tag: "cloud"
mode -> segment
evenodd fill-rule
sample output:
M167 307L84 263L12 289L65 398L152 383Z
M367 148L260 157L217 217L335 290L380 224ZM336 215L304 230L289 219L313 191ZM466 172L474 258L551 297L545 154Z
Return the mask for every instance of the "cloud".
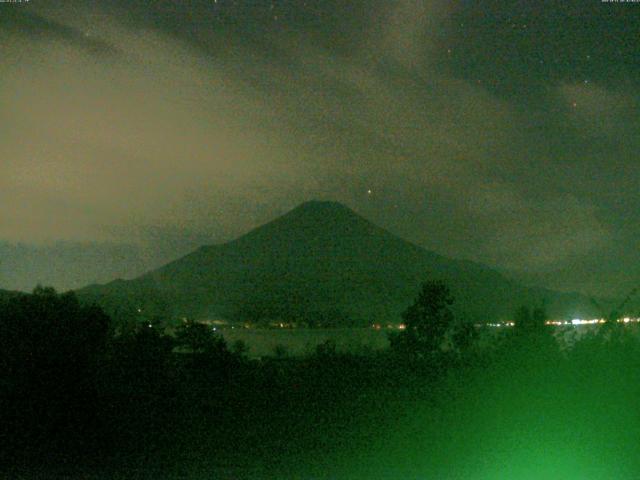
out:
M623 92L590 83L580 82L582 83L563 84L558 87L559 99L566 110L570 112L569 117L576 128L586 132L591 136L598 137L610 137L619 138L621 131L628 131L629 126L620 120L631 117L636 110L636 100L634 95L627 92Z
M41 15L31 10L26 10L17 5L17 8L4 8L0 17L0 25L11 34L18 34L19 37L33 39L44 42L51 41L57 41L74 47L94 56L104 59L120 56L123 52L113 44L100 38L95 37L90 30L81 30L69 25Z
M537 55L521 30L515 33L500 24L473 23L470 6L405 1L373 3L373 7L347 9L340 1L283 8L278 21L266 3L167 2L144 6L117 1L99 6L82 2L38 5L4 22L12 27L0 34L8 47L7 61L0 61L3 85L0 95L0 119L6 127L0 133L0 239L134 241L145 246L176 244L176 255L188 243L178 238L218 241L231 238L311 197L344 200L361 213L420 244L443 253L503 265L548 269L570 254L603 251L614 236L626 243L632 234L618 235L627 218L638 214L627 200L639 173L634 159L638 122L633 113L638 94L627 84L614 85L592 72L597 81L587 84L563 74L545 76L539 62L528 79L519 56L492 57L486 39L514 39ZM502 54L515 46L504 44Z
M5 213L8 217L23 218L22 227L16 221L0 235L29 238L77 236L102 224L143 221L163 221L188 192L198 188L231 192L283 179L283 172L294 175L296 168L274 130L268 127L271 113L243 94L241 85L217 62L206 63L188 48L160 33L150 32L138 36L127 30L106 32L117 39L126 53L125 60L97 64L72 45L56 42L40 45L28 60L8 71L4 79L3 114L11 119L11 129L0 140L0 151L4 159L2 183L4 195L13 200ZM70 220L51 230L52 222L40 223L48 207L52 216L62 213ZM16 201L19 194L30 199L28 204Z
M612 239L612 233L608 227L601 219L601 214L595 206L570 194L561 195L543 200L539 199L532 201L513 189L500 185L493 184L476 193L470 204L470 208L475 214L475 218L478 223L491 225L493 236L487 238L483 248L506 268L515 269L552 269L564 259L589 254L601 247L609 245Z

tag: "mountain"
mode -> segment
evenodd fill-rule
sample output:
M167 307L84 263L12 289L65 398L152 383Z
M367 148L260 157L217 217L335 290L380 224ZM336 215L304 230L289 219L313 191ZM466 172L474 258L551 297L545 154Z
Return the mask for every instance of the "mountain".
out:
M228 243L204 246L188 255L133 280L119 280L103 285L93 285L77 292L82 299L97 302L113 313L140 309L149 313L174 316L217 317L242 320L293 319L322 323L333 320L343 323L369 324L375 322L398 322L402 311L412 302L422 282L429 279L440 279L449 283L456 300L454 307L457 314L470 321L492 321L509 319L518 306L545 304L550 315L565 317L594 314L590 302L584 296L522 286L490 268L473 262L451 259L414 245L373 224L340 203L310 201Z
M11 298L21 294L20 292L5 290L0 289L0 302L5 301Z

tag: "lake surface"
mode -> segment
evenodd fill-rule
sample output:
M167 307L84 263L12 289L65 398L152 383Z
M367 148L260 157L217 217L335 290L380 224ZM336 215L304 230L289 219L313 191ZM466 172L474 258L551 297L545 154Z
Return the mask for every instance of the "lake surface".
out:
M390 345L387 336L392 330L365 328L308 329L252 329L240 328L230 329L226 328L220 331L230 347L238 340L242 340L249 348L248 356L253 357L260 357L274 354L274 350L279 346L283 347L288 355L298 356L314 352L317 346L328 340L335 342L337 350L341 352L358 352L384 349Z
M388 334L399 332L393 329L353 328L319 329L307 329L303 328L293 329L249 329L238 327L233 329L225 328L218 331L225 339L230 347L238 340L242 340L249 348L248 355L253 358L273 355L277 346L283 347L287 355L294 356L306 355L315 352L317 346L331 339L339 352L350 352L354 353L386 349L389 345ZM562 348L571 347L574 343L590 333L594 333L601 327L597 325L574 325L554 327L553 333ZM492 342L496 338L508 332L511 328L491 328L485 332L484 342ZM640 328L636 323L624 326L633 331L635 335L640 336Z

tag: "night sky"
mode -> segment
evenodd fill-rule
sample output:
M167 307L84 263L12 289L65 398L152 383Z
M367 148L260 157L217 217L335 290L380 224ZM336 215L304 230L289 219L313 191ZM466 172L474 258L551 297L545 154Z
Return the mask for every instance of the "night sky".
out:
M296 0L286 1L197 0L191 1L31 1L24 3L0 3L0 254L10 255L17 241L27 259L31 248L40 259L2 272L0 257L0 288L23 286L27 272L68 287L119 274L127 276L202 244L228 240L311 199L335 199L400 236L442 254L479 261L551 287L612 294L640 284L640 206L640 3L609 3L598 0L505 2ZM124 243L119 272L104 269L105 262L88 262L72 280L59 265L57 273L45 272L48 259L59 251L84 251L89 241L94 259Z

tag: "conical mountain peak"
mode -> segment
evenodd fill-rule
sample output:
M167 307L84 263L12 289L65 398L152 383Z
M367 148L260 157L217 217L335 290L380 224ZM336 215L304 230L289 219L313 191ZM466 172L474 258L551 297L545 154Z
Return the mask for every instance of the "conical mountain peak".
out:
M343 204L335 201L328 201L310 200L299 205L275 221L282 220L286 223L291 222L319 222L323 224L328 223L361 223L363 222L370 223L350 208Z
M248 240L255 241L258 237L271 241L278 238L289 241L298 241L302 240L301 236L310 237L330 237L352 235L357 232L363 235L369 235L375 231L379 232L383 231L343 204L333 201L325 201L311 200L303 203L283 215L264 225L255 229L239 239L244 241Z
M176 316L192 315L205 317L215 315L231 319L256 321L294 318L310 324L322 324L328 319L361 325L398 321L402 312L412 301L421 283L428 279L440 279L449 283L456 298L455 308L469 318L486 321L504 318L522 304L534 304L549 298L549 311L554 314L589 304L581 298L573 299L553 292L531 289L516 284L489 268L477 264L450 259L425 250L375 225L339 202L314 200L303 203L281 216L227 243L203 247L186 256L134 280L93 289L87 292L94 301L111 296L135 300L140 305L153 301L163 305L171 305L171 313Z
M336 201L314 200L310 200L300 204L291 211L311 212L310 213L320 212L324 213L339 212L349 212L355 215L355 212L345 205L341 203Z

